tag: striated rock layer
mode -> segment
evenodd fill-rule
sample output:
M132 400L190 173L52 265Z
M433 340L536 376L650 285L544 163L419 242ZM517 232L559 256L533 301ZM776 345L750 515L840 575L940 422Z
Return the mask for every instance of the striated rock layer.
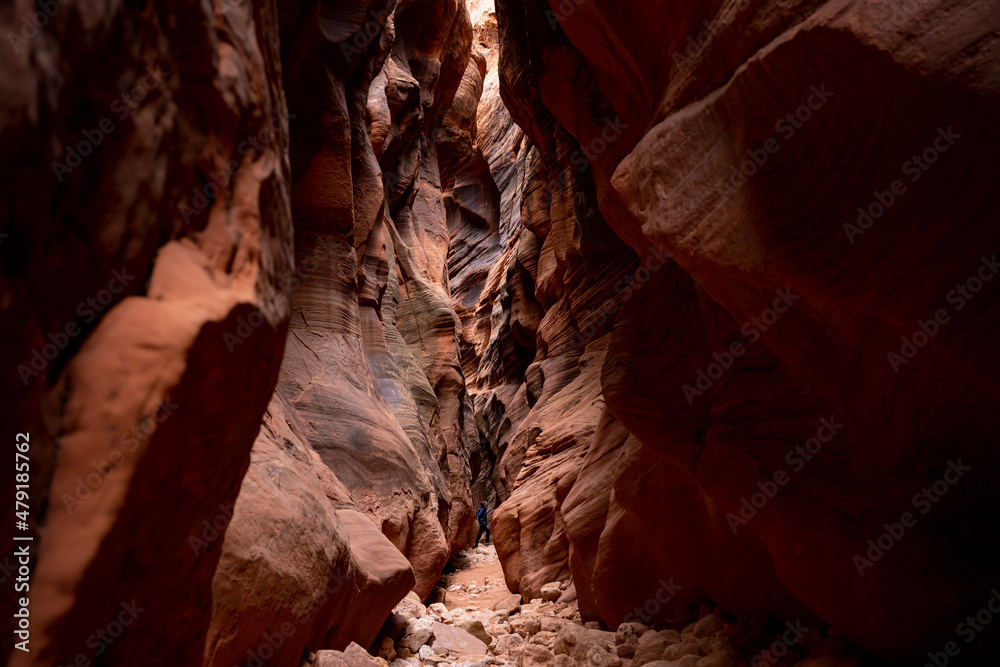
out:
M296 274L292 284L289 336L277 388L224 544L213 588L216 598L206 664L227 665L279 631L286 639L281 658L291 661L318 649L344 649L352 640L368 646L392 607L411 588L424 598L430 593L450 555L469 541L473 523L468 469L471 449L480 447L458 359L458 320L448 301L444 261L448 245L439 174L455 159L438 157L437 148L445 132L458 149L470 142L467 129L448 132L447 117L463 82L471 34L469 18L462 3L370 3L324 15L321 5L301 6L282 15L282 24L296 28L281 40L290 45L282 66L291 122L292 211L295 221Z
M30 599L30 653L12 651L13 577L3 586L0 652L15 665L77 664L100 651L104 664L198 664L211 618L211 584L219 551L198 559L188 540L236 498L277 375L290 311L284 284L293 264L287 114L276 43L265 36L278 28L272 6L228 1L225 13L196 2L173 6L81 2L58 5L41 31L31 24L37 4L16 1L2 14L0 141L4 151L0 203L0 328L4 433L30 433L31 589L22 593ZM2 489L5 525L13 525L11 484ZM255 333L229 348L248 321ZM5 557L14 551L6 530L0 541Z
M990 598L997 561L995 467L999 354L989 335L998 318L997 217L998 8L995 1L642 3L634 0L228 0L180 5L63 3L36 29L41 4L18 0L2 15L0 221L0 329L4 433L31 433L32 654L11 653L13 628L5 619L2 651L14 665L105 664L297 664L309 652L370 643L393 605L410 589L426 598L448 559L473 538L475 505L486 498L508 586L530 600L555 580L576 595L583 620L685 623L713 603L739 617L770 615L826 628L883 657L904 662L941 649ZM962 651L974 660L996 653L995 629ZM0 611L14 613L14 592L5 585Z
M999 353L987 333L998 320L998 197L995 190L998 97L997 4L986 0L951 3L650 3L585 0L558 2L497 0L495 18L480 7L482 32L495 21L499 46L499 93L526 139L523 146L481 128L503 124L487 84L480 112L480 149L494 171L502 215L519 215L522 229L498 234L497 247L478 250L481 266L495 261L473 306L474 281L455 297L470 302L466 364L482 430L496 458L490 482L503 502L492 521L509 586L531 598L547 580L573 578L584 617L601 621L687 619L709 600L739 615L769 614L828 625L863 648L891 659L911 660L944 646L990 596L998 554L994 530ZM987 632L963 652L989 656L999 641Z
M410 589L427 596L450 555L467 544L474 527L470 463L481 447L459 357L460 321L450 303L446 261L449 243L444 186L468 160L475 137L466 120L477 104L484 70L470 57L471 25L464 2L290 2L220 0L206 5L164 8L73 3L59 8L42 31L25 29L37 9L20 1L0 21L16 39L3 41L1 140L6 151L0 230L0 297L5 431L31 435L33 560L31 665L76 664L79 657L104 664L298 664L309 651L371 642L390 609ZM124 610L129 621L123 634L108 629ZM12 650L10 621L4 621L3 655ZM11 588L4 587L2 609L14 612ZM12 664L29 664L15 651Z

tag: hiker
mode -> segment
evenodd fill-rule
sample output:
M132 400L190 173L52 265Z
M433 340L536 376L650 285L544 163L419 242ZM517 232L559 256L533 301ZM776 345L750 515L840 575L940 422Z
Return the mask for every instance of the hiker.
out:
M491 537L487 517L487 502L483 501L477 511L476 514L480 529L475 542L475 547L478 547L479 541L485 531L486 539L484 545L489 546Z

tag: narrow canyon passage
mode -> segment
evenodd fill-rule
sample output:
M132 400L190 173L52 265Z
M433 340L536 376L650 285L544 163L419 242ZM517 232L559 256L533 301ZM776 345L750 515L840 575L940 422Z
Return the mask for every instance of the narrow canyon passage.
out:
M11 666L282 667L407 666L820 667L994 665L1000 649L1000 493L997 481L1000 435L1000 263L1000 0L206 0L169 2L13 1L0 14L0 320L0 428L16 464L5 483L0 583L1 654ZM490 533L477 545L482 503Z

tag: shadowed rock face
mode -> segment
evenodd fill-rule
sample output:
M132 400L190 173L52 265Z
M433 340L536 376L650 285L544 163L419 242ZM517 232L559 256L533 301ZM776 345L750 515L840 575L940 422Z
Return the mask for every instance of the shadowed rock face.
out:
M100 634L126 610L134 622L101 651L103 664L235 665L280 642L268 665L297 665L308 651L370 643L393 605L411 589L426 597L449 557L472 540L474 506L487 499L508 586L530 600L549 582L571 580L585 621L685 622L707 603L744 618L764 614L830 627L872 654L909 661L956 639L956 625L985 606L996 583L998 350L990 334L998 316L998 25L996 1L642 3L635 0L219 0L209 4L62 3L40 31L28 25L39 5L17 0L0 19L0 147L0 330L4 433L31 436L32 654L12 653L9 620L0 649L16 665L62 665L96 657ZM979 660L996 653L997 635L985 633L962 654ZM4 620L16 608L11 586L0 595Z
M247 651L258 652L263 647L279 645L272 659L279 664L297 664L304 651L324 646L343 646L355 640L369 645L395 601L407 593L414 581L410 566L402 554L355 505L349 492L307 443L302 422L280 397L273 399L252 453L251 464L225 536L225 544L213 585L213 620L207 643L205 664L230 665L247 662Z
M954 639L957 624L988 599L997 562L994 491L998 352L986 333L999 319L993 267L1000 202L993 187L998 100L995 2L885 4L881 3L712 3L499 2L500 89L511 115L529 138L524 180L498 189L520 203L521 219L537 240L508 253L498 273L531 267L538 348L521 381L483 377L491 356L481 355L478 415L498 456L493 480L504 502L492 522L509 583L531 597L547 579L573 577L584 615L615 625L651 600L669 578L683 587L671 598L645 607L652 617L684 617L708 599L737 614L771 613L828 623L870 652L911 660ZM497 289L477 309L502 324L530 300ZM915 523L883 557L869 545L909 511ZM952 473L941 500L914 499L960 461L972 470ZM989 655L997 640L987 635L968 651ZM585 148L589 166L574 170L576 148ZM620 238L635 254L615 249Z
M290 109L302 111L291 124L296 264L289 335L277 389L225 542L222 562L212 586L217 595L212 628L215 644L205 661L224 666L289 617L294 637L283 650L290 657L323 648L343 648L353 640L368 646L391 607L411 588L423 597L430 593L451 553L467 543L472 527L468 453L479 445L458 359L458 321L448 299L444 261L448 246L440 174L450 163L437 157L437 144L445 134L458 155L471 141L468 128L451 128L445 119L463 81L472 30L463 4L451 3L443 13L428 14L427 3L366 4L341 13L336 7L301 6L281 21L296 26L282 70ZM268 489L275 474L295 477L296 485L279 484L271 492L291 509L288 519L267 516ZM479 90L474 80L463 104L475 108ZM289 568L288 552L309 554L300 566ZM245 588L245 571L260 583ZM290 525L275 534L272 519Z
M32 585L32 664L71 664L79 654L93 659L100 631L128 604L137 616L125 634L101 651L108 664L234 664L279 636L283 647L269 664L297 665L304 651L370 642L393 605L411 588L427 595L450 554L468 541L473 527L469 459L480 443L458 356L459 321L448 299L446 214L439 173L455 171L472 147L471 129L459 119L477 104L482 77L466 76L472 30L463 3L227 2L214 6L165 9L105 8L79 3L62 7L43 33L4 45L2 142L12 160L4 162L1 296L6 431L31 433L33 529L38 540ZM22 2L3 21L15 36L35 9ZM42 214L27 207L30 200L52 202ZM11 650L9 620L4 622L3 654ZM13 613L14 601L5 586L3 608ZM128 46L111 58L105 43Z
M236 2L215 14L198 2L172 6L88 2L60 4L42 31L30 25L36 3L16 2L3 13L0 138L4 151L0 184L0 328L4 433L30 433L33 574L31 584L31 654L14 651L11 665L71 664L80 653L92 658L102 632L128 608L130 641L116 641L102 653L108 664L198 664L211 616L211 583L219 551L198 559L187 540L235 500L250 459L250 449L277 377L289 311L284 283L293 264L287 114L280 74L273 7ZM11 654L14 585L3 585L0 653ZM3 489L5 525L13 525L13 487ZM255 322L254 335L233 344L248 321ZM14 551L6 529L1 540L4 555Z

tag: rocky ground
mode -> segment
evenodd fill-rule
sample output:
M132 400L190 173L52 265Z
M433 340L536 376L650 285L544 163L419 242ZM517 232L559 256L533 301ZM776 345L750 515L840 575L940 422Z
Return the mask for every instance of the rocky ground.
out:
M796 622L778 632L761 619L746 624L729 620L719 609L702 608L701 619L680 629L625 622L612 632L593 622L582 623L573 586L553 582L542 587L542 597L526 602L506 589L494 546L480 546L460 553L430 598L439 600L426 605L412 592L395 607L369 652L355 643L343 651L319 651L303 663L303 667L416 667L436 665L459 667L573 667L594 665L604 667L740 667L762 665L778 667L855 667L848 645Z
M495 546L491 544L460 552L446 567L439 584L440 589L435 594L439 597L444 597L444 603L452 613L457 613L463 608L471 605L483 608L491 608L500 601L510 598L512 594L506 587L503 571Z

